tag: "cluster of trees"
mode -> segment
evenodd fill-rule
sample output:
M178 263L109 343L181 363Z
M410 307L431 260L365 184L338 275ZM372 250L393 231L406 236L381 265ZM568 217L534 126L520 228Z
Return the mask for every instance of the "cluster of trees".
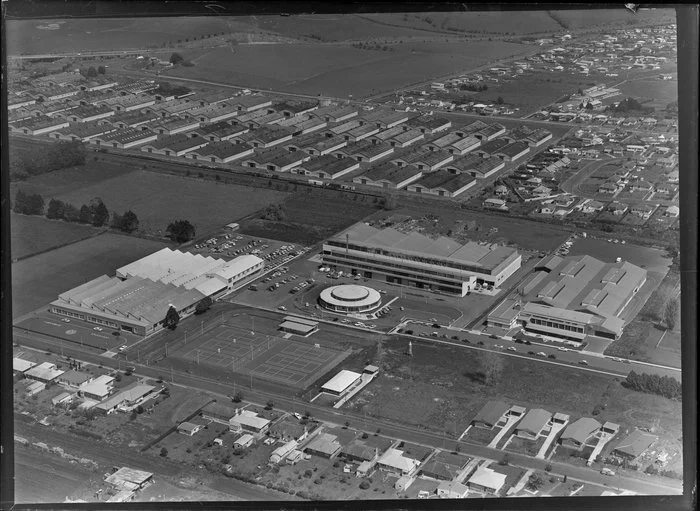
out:
M33 147L31 152L23 151L15 147L11 147L9 152L10 168L10 177L12 181L25 180L30 176L42 174L65 168L85 165L86 153L84 143L77 141L63 141L49 146L41 146Z
M276 221L284 221L286 218L286 214L284 208L281 204L271 204L265 208L262 214L261 213L261 218L265 220Z
M631 112L650 113L655 110L651 107L645 107L634 98L628 97L621 101L616 105L611 105L606 108L606 110L615 113L626 113Z
M45 214L47 218L89 224L98 227L107 225L110 217L108 209L100 198L95 198L88 204L83 204L80 209L73 205L57 199L50 199ZM17 190L12 210L17 213L29 215L44 215L45 200L38 194L27 195L23 190ZM139 228L139 221L137 215L129 210L123 214L113 213L110 227L129 233L133 232Z
M187 67L195 65L193 64L189 61L185 60L183 56L180 53L174 52L171 56L169 60L170 63L174 65L181 65Z
M37 194L27 194L21 190L18 190L16 194L13 209L15 213L30 215L42 215L44 210L45 203L41 195Z
M380 199L380 206L385 210L390 211L396 209L397 205L397 199L396 195L392 194L387 194Z
M671 399L680 400L682 395L681 383L677 380L669 376L661 376L653 374L641 373L639 374L631 370L625 381L625 386L629 388L640 392L656 394Z
M386 51L395 51L395 49L389 46L385 45L380 45L379 43L361 42L353 43L351 46L357 49L365 50Z
M192 240L195 236L195 228L188 220L178 220L169 224L166 231L172 240L178 243L183 243Z
M106 66L101 65L96 68L93 65L86 69L81 69L80 72L81 75L87 78L94 78L98 76L98 75L102 75L106 74Z
M461 84L459 88L461 90L466 91L479 92L483 92L487 90L488 86L484 83L469 83L465 84Z
M674 330L676 325L677 320L679 311L679 302L678 298L670 298L666 304L664 311L664 321L666 325L669 330Z

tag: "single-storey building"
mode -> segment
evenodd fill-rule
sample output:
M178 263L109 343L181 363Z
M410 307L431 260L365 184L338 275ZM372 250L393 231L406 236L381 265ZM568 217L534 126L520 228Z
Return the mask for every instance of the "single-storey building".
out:
M235 106L221 102L221 103L212 104L195 108L182 112L181 116L188 118L193 118L203 123L214 123L227 120L238 115L239 111Z
M451 499L462 498L466 498L469 492L469 488L465 485L461 483L454 481L442 481L438 486L436 491L439 498L447 498Z
M105 100L97 103L97 105L105 105L117 112L126 112L140 110L155 105L156 101L155 96L144 94L128 94Z
M499 210L504 211L508 211L507 204L505 200L497 198L486 198L483 203L483 207L487 209Z
M69 126L69 121L65 119L48 117L44 115L29 118L18 121L10 125L10 131L14 133L20 133L32 135L39 135L52 132Z
M330 394L337 396L342 396L361 383L361 374L348 370L342 370L321 387L321 391Z
M296 449L298 445L297 441L292 440L287 442L281 446L277 447L271 454L270 458L270 462L275 464L279 463Z
M424 193L451 198L456 197L476 184L476 179L468 174L454 174L442 169L441 169L434 172L424 175L419 179L413 182L407 186L407 190L416 193Z
M95 122L88 122L84 123L76 123L52 132L48 136L57 140L76 141L86 142L93 138L106 135L117 130L119 128L106 123L103 124Z
M345 106L341 105L330 105L332 106L321 107L309 112L309 115L320 118L327 122L331 122L335 123L344 121L357 116L359 111L355 107L348 105Z
M199 120L194 119L170 118L160 122L149 125L148 128L154 132L159 134L174 135L176 134L194 130L200 126Z
M292 139L293 135L290 129L274 125L267 125L234 138L232 139L238 143L248 143L255 148L269 148L286 142Z
M510 409L509 405L500 401L490 401L485 404L472 421L472 426L485 429L493 429Z
M330 154L327 154L322 156L309 159L291 171L301 175L307 175L313 177L332 179L336 179L360 168L360 163L350 158L338 158Z
M246 433L241 436L233 442L234 448L246 448L250 446L255 442L255 438L252 434Z
M538 438L552 418L552 413L549 412L543 409L530 409L516 427L515 433L518 437L533 440Z
M248 95L246 96L240 96L229 101L229 103L236 107L239 112L250 112L272 106L272 101L264 96L256 95Z
M124 466L106 478L104 481L121 489L126 489L134 491L144 488L147 485L153 480L153 473L133 469L125 467Z
M23 373L37 365L35 362L28 361L17 357L13 357L13 372L18 373Z
M76 389L80 388L80 386L93 380L93 378L91 374L70 369L57 377L57 382L67 387Z
M159 393L163 390L154 386L141 383L137 381L105 400L95 406L96 410L109 414L116 410L128 411L154 395Z
M242 143L238 144L227 141L219 141L217 142L210 142L200 148L187 153L185 157L195 160L209 161L215 163L226 163L254 155L254 151L253 147L246 143ZM206 140L201 137L200 140Z
M446 170L454 174L466 173L476 178L483 179L487 178L504 168L505 164L503 160L496 158L483 158L475 154L471 154L457 159L444 167Z
M76 122L81 123L101 120L115 115L115 111L104 105L93 106L95 105L88 105L86 106L78 106L58 115L63 117L72 122Z
M316 110L319 106L317 102L313 101L292 101L288 102L284 101L285 102L275 102L271 107L271 109L282 114L287 118L301 117L308 118L310 113Z
M241 163L245 167L266 169L266 170L278 172L287 172L303 163L311 158L308 154L299 151L291 152L281 148L276 148L265 151L262 151L249 156L243 159Z
M66 371L59 370L55 364L48 362L44 362L29 369L24 372L26 378L45 383L51 382L55 380Z
M658 439L658 437L641 431L636 429L625 438L613 449L611 454L623 458L628 461L633 462L643 455Z
M467 481L467 485L469 489L489 494L496 494L504 487L507 476L492 469L484 466L480 466Z
M585 444L593 434L600 430L601 425L596 419L584 417L568 425L564 430L559 440L562 446L578 450L582 450Z
M211 420L223 424L229 425L231 420L235 417L238 409L212 402L203 407L201 413L202 418Z
M323 133L329 137L339 136L343 136L345 133L362 125L358 119L352 119L331 127Z
M177 428L177 432L189 436L193 436L197 433L203 428L203 424L197 424L185 421L179 424Z
M127 129L120 129L102 136L98 136L90 139L89 143L95 145L103 147L111 147L121 149L127 149L141 145L149 142L154 141L158 138L157 134L149 130L144 130L137 128L129 128Z
M211 124L203 125L187 134L190 136L196 135L212 142L215 141L226 141L249 132L248 127L235 126L225 121L221 121Z
M308 430L307 426L302 424L297 420L292 417L287 417L279 421L277 421L271 425L268 431L268 435L272 438L286 442L291 440L302 441L308 436Z
M357 142L376 134L380 131L380 128L373 124L364 124L351 129L341 134L347 141Z
M523 142L515 142L502 147L492 154L508 162L517 160L526 154L530 152L530 147L527 143Z
M342 446L335 435L323 432L316 435L305 447L305 452L322 457L328 458L332 458L339 454L342 448Z
M134 111L135 112L119 113L100 121L101 124L108 124L116 127L117 128L127 128L144 127L161 119L160 114L153 112L145 113Z
M390 161L400 167L412 165L423 171L433 171L438 169L454 160L454 156L443 150L438 150L432 151L428 149L418 148Z
M379 128L387 129L404 123L409 120L410 116L408 113L393 110L389 110L381 108L376 109L365 113L360 114L360 121L368 125L372 125Z
M431 135L449 129L452 125L451 121L443 118L432 116L422 116L414 118L408 120L405 126L407 130L411 127L417 129L424 134Z
M394 148L385 143L378 143L376 144L368 140L363 141L350 144L338 151L340 153L359 162L367 162L372 163L393 153Z
M308 118L301 116L294 117L291 117L277 122L276 125L290 129L294 136L303 135L315 132L324 128L328 125L326 122L318 118Z
M101 375L91 381L84 383L79 386L79 394L88 399L97 401L101 401L109 396L114 391L114 377L107 375Z
M500 150L509 145L509 143L506 139L502 138L498 138L485 143L484 144L482 140L482 145L473 151L473 154L477 155L483 158L489 158L496 155Z
M235 415L229 419L229 427L231 431L238 432L246 431L250 433L259 434L265 432L269 427L271 421L260 416L255 412L243 409L236 409Z
M147 143L141 147L141 151L156 154L168 156L182 156L188 153L202 148L208 144L207 140L200 137L190 137L183 133L179 133L174 135L169 135L159 136L155 141Z
M384 188L395 189L399 189L404 187L417 180L423 175L423 171L419 170L416 166L411 165L400 167L391 163L386 162L375 167L371 168L365 173L353 179L354 183Z
M404 452L398 449L390 448L381 457L377 462L378 467L385 470L402 475L410 475L414 474L420 465L420 461L406 456L404 456Z
M417 129L411 129L407 130L403 130L403 132L395 135L388 139L388 143L393 147L403 148L407 147L412 144L421 140L425 137L424 133Z

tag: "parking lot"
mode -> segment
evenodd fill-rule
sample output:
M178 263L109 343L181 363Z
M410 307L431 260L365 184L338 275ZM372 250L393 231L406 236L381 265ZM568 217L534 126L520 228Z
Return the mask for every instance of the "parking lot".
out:
M189 252L226 260L245 255L256 255L265 261L267 267L274 267L289 261L305 249L298 245L245 235L234 232L223 232L217 235L195 244L188 248Z

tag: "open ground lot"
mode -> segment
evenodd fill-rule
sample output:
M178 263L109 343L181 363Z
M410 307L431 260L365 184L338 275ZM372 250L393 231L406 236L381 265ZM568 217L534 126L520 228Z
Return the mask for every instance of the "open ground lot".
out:
M183 67L167 71L164 75L217 81L260 89L283 90L296 93L342 97L361 97L392 90L415 83L428 81L433 77L462 72L502 58L532 52L532 47L513 43L480 41L468 43L473 50L464 54L465 41L449 42L424 42L393 45L385 51L356 49L348 45L290 44L240 45L230 48L215 48L209 53L195 58L193 67ZM325 33L331 33L327 27Z
M672 439L680 436L680 403L656 396L634 392L623 387L617 378L581 371L574 367L544 366L538 361L502 356L502 374L493 385L486 385L483 374L482 352L456 346L440 345L427 341L413 342L413 357L406 356L407 340L398 338L385 341L379 355L380 376L346 405L357 411L442 432L454 439L461 434L483 405L490 399L497 399L531 408L541 407L550 411L566 413L573 417L590 416L596 407L603 411L596 418L600 421L611 420L630 430L636 427L650 427L659 420L659 430ZM645 410L645 416L629 415L636 410Z
M32 311L56 299L58 294L105 274L112 276L117 268L167 246L162 242L148 240L109 232L14 263L12 267L13 309L13 317L17 317Z
M657 109L663 109L670 103L678 100L678 84L677 80L663 80L656 78L631 80L625 82L618 87L621 93L626 97L633 97L642 102L644 106L651 106Z
M366 217L376 211L377 206L367 198L352 200L345 198L344 192L335 192L328 190L310 188L306 191L296 193L281 201L277 196L268 202L260 202L259 208L271 202L282 202L285 217L284 221L271 221L258 218L247 219L241 222L241 232L253 236L311 245L316 243Z
M131 209L139 218L141 231L163 235L170 222L180 219L187 219L192 223L198 233L205 233L252 213L267 204L278 201L285 196L284 192L200 180L192 178L165 175L139 170L127 175L106 180L96 184L58 195L57 198L76 205L87 203L94 197L100 197L110 211L124 212Z
M91 226L57 220L50 220L44 217L20 215L12 213L10 217L11 239L11 253L12 259L22 259L38 253L46 251L59 246L67 245L100 233L104 229L96 228Z

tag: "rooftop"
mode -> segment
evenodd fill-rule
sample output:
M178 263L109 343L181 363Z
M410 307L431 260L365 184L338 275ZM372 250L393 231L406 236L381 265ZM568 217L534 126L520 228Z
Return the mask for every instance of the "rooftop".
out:
M346 370L342 370L322 386L322 390L340 393L344 391L361 377L360 374L353 371Z

